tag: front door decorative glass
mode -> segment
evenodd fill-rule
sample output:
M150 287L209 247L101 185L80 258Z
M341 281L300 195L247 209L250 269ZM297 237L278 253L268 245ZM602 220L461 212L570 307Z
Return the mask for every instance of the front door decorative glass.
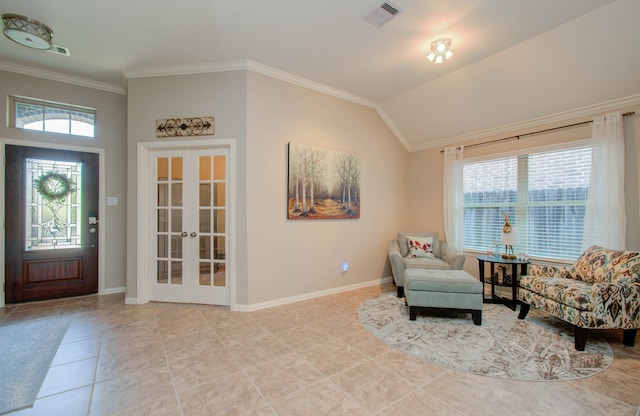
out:
M82 163L62 161L27 158L26 163L27 178L26 183L25 250L49 250L81 247L82 224L80 212L81 190L76 188L76 184L82 182Z

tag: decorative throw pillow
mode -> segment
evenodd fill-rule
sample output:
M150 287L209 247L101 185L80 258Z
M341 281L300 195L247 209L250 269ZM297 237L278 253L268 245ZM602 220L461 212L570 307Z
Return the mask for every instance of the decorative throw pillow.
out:
M433 249L433 237L419 237L407 236L407 241L409 252L408 256L411 257L434 258Z

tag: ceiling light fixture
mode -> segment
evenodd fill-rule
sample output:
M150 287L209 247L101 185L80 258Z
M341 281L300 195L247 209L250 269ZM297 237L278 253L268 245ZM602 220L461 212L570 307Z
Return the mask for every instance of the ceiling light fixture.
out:
M453 52L451 50L451 40L447 38L442 38L432 42L430 46L431 52L427 55L427 59L432 62L441 63L445 60L447 60L453 56Z
M23 16L15 14L2 14L2 20L4 25L3 32L6 37L19 44L34 49L45 50L65 55L70 56L69 50L61 46L53 45L52 42L54 35L53 31L47 26L36 20Z

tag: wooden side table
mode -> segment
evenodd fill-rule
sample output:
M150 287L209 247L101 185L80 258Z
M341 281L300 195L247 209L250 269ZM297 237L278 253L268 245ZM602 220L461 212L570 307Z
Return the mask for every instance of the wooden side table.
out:
M502 258L501 255L478 255L477 259L479 263L479 274L480 280L483 284L483 293L484 303L499 303L504 304L515 311L518 303L517 297L518 277L518 264L520 267L520 275L526 275L527 271L527 267L530 262L529 260L507 259ZM511 265L511 282L498 282L498 275L495 270L495 264L500 264ZM511 299L498 296L495 290L495 286L507 286L512 288L512 295ZM491 287L491 298L484 298L484 283L490 283ZM485 279L485 262L490 263L490 275L489 279ZM506 275L502 278L506 280L510 276Z

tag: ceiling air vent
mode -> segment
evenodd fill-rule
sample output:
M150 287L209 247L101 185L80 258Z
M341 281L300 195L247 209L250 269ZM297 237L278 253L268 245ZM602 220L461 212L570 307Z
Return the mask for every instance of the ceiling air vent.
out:
M381 27L394 17L396 15L402 11L395 6L389 3L385 3L371 12L363 17L366 21L379 28Z
M51 45L50 49L47 50L50 52L51 52L62 55L69 56L70 56L70 52L68 48L56 45Z

